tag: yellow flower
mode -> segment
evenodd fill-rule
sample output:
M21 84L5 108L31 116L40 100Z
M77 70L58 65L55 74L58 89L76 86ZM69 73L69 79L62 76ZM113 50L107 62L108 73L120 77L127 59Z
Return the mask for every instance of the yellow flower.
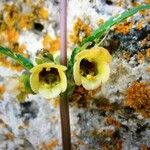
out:
M67 81L66 76L64 72L66 69L66 67L61 65L57 65L53 63L45 63L38 65L31 69L30 83L31 85L32 90L36 93L40 93L43 97L48 99L57 97L60 93L65 91L67 86Z
M108 80L110 72L109 63L111 62L112 58L108 51L105 48L96 46L91 49L84 50L77 54L75 58L75 62L73 70L74 78L76 85L81 85L81 83L83 87L88 90L93 90L99 87L100 85Z

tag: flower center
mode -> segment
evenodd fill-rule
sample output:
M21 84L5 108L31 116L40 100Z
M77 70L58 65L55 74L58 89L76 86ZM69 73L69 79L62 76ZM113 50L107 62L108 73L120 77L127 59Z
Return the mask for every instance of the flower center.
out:
M55 68L50 68L50 70L46 70L46 68L42 68L44 69L39 73L39 82L46 84L44 83L48 84L52 84L50 85L55 84L56 84L60 81L60 77L57 69Z
M82 59L81 63L80 64L80 71L81 75L87 77L85 76L91 75L92 76L96 76L98 72L97 70L97 66L95 62L91 62L86 59Z

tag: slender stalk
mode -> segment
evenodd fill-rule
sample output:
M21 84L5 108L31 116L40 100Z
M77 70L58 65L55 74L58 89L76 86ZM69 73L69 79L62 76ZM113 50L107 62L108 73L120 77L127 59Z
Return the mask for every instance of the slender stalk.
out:
M60 107L61 123L62 138L62 142L63 150L71 150L71 143L70 128L69 111L69 107L67 93L66 91L65 93L61 94L60 103ZM67 65L67 0L60 0L60 27L61 43L61 60L60 60L62 65Z
M60 27L61 43L61 64L63 65L67 65L67 0L60 0Z

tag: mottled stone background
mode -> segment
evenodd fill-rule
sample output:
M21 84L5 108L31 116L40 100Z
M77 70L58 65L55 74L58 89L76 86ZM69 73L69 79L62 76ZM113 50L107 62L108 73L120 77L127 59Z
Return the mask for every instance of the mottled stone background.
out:
M112 28L101 44L101 45L109 50L113 58L111 65L111 70L110 79L96 91L85 91L82 87L78 87L73 95L70 99L70 114L72 141L73 150L150 150L150 63L150 10L146 10L138 13L124 22ZM43 99L40 95L31 95L25 96L19 76L24 70L14 62L8 58L0 55L0 146L0 150L61 150L61 139L59 113L59 98L52 100ZM34 63L34 57L37 51L44 47L56 56L59 54L59 1L55 0L0 0L0 45L10 47L15 53L21 53L25 56L30 58ZM129 8L142 4L150 4L150 0L68 0L68 52L70 53L74 46L76 46L95 29L111 16L118 14Z

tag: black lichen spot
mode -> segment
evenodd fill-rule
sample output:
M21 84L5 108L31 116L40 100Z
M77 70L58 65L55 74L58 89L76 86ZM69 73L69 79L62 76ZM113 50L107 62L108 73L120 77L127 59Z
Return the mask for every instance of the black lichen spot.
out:
M110 0L105 0L105 3L108 5L112 5L114 3Z
M131 29L129 33L125 35L121 33L115 33L113 34L111 39L113 40L117 40L119 41L118 44L118 49L121 50L123 49L128 51L133 55L137 54L138 51L145 51L147 49L148 45L144 46L141 44L139 43L143 40L147 38L148 34L150 34L150 23L147 24L147 25L140 30L139 30L136 28Z
M21 109L20 107L21 112L20 117L24 118L26 120L32 119L36 118L39 111L38 106L39 105L35 102L24 102L26 103L21 103L20 105Z
M145 30L149 33L150 33L150 23L146 25Z
M142 81L142 76L140 76L137 80L138 82Z
M121 138L120 131L119 130L115 130L115 132L113 134L113 138L116 139L117 137L117 139Z
M34 29L38 31L42 31L44 28L44 26L40 23L35 22L34 25Z
M58 0L54 0L51 2L55 5L59 5L59 1Z
M98 7L94 6L91 8L96 9L94 10L98 13L100 13L100 11Z
M147 124L141 125L137 124L138 127L136 131L137 134L141 134L142 131L143 133L146 129L147 127L148 129L149 123L145 123Z
M136 111L132 108L128 106L125 106L124 108L124 112L127 114L131 114L135 112Z
M121 128L125 130L127 133L129 131L129 127L123 124L121 124Z
M136 41L137 40L140 41L138 40L143 40L145 38L147 38L145 37L149 34L148 33L146 30L147 27L142 28L144 29L139 30L135 28L131 30L132 31L128 34L134 37Z

